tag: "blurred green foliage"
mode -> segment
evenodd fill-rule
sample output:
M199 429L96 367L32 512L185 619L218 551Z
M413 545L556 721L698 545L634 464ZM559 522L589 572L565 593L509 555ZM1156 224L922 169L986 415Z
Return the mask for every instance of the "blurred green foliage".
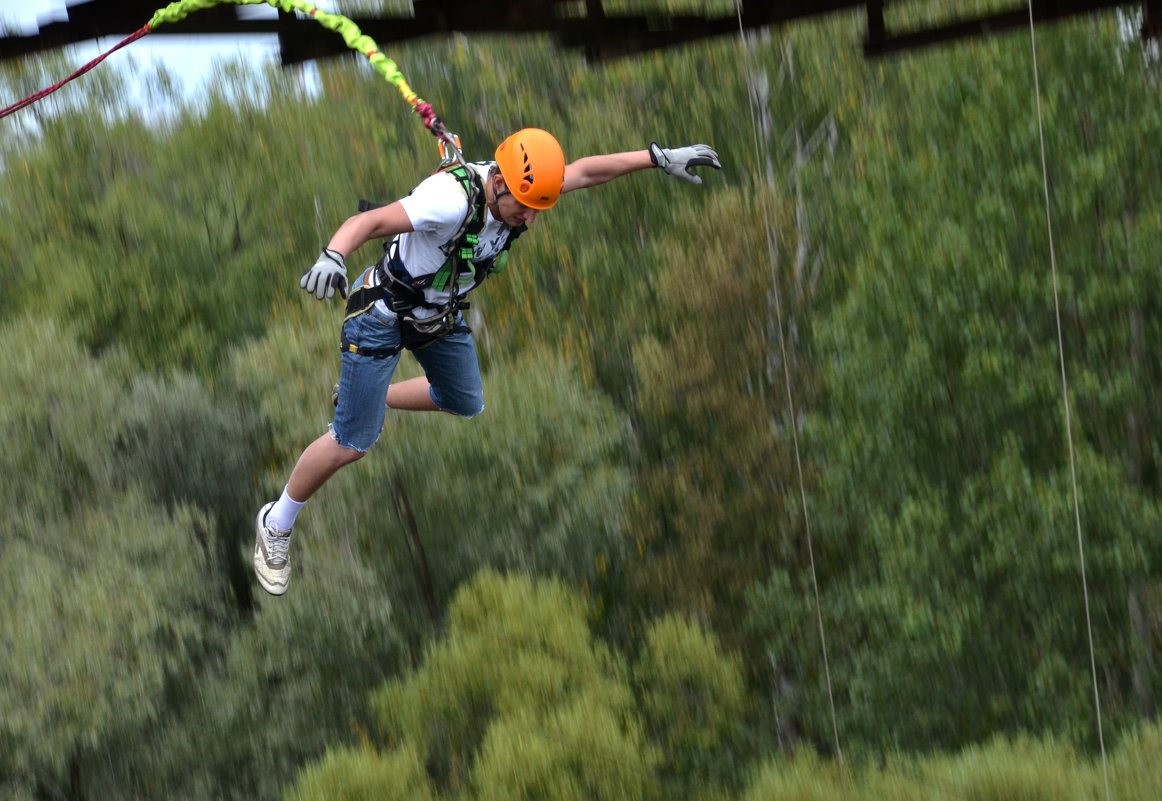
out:
M151 89L174 105L158 120L131 108L116 61L0 126L1 293L0 418L3 428L0 543L0 795L15 798L514 798L881 799L1095 798L1101 789L1086 623L1088 606L1115 798L1162 797L1157 714L1162 677L1160 322L1162 214L1162 110L1158 53L1125 36L1119 15L1088 18L1038 31L1055 260L1050 261L1028 38L1013 34L869 63L858 52L862 20L846 15L594 66L538 37L422 40L390 54L480 160L513 128L534 124L557 132L568 156L708 141L725 164L698 189L651 171L568 197L520 240L510 267L476 294L472 313L486 384L486 412L475 421L392 413L374 453L332 480L300 518L291 595L275 600L255 591L248 564L254 514L330 420L340 311L303 296L296 279L357 201L405 195L437 162L431 138L376 75L347 61L320 65L318 93L298 73L234 64L204 96L183 101L166 74ZM0 94L18 99L68 70L61 55L0 64ZM957 3L892 4L893 24L949 13ZM1067 373L1078 504L1063 416L1061 368ZM733 3L671 2L669 11L729 13ZM379 256L372 244L350 259L352 271ZM1078 522L1090 596L1081 594ZM625 1L625 14L663 6Z

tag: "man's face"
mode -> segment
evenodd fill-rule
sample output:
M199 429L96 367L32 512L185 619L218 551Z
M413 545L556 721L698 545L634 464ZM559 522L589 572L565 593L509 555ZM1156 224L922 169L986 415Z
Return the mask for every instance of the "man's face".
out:
M501 220L509 227L514 228L522 225L531 225L539 211L529 207L518 201L510 192L502 176L496 175L493 179L493 185L494 195Z

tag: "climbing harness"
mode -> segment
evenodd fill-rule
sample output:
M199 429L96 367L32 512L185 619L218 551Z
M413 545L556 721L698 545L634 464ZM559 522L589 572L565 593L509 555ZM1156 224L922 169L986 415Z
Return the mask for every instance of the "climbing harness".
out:
M468 209L458 231L442 248L445 263L434 273L418 277L412 277L399 255L399 237L384 244L384 256L366 276L364 285L351 291L347 304L345 321L364 313L381 300L396 315L400 323L401 347L369 351L359 348L343 337L340 350L380 358L394 356L400 349L419 350L450 334L472 330L462 321L460 312L471 307L463 298L492 274L503 270L512 244L527 228L523 225L509 230L502 248L496 255L486 259L475 260L474 252L487 218L487 202L479 174L475 168L446 156L445 161L434 174L446 173L453 176L466 194ZM448 293L448 300L434 303L424 294L427 289ZM360 201L359 210L365 211L379 206L367 201ZM431 315L416 317L416 309L430 310Z

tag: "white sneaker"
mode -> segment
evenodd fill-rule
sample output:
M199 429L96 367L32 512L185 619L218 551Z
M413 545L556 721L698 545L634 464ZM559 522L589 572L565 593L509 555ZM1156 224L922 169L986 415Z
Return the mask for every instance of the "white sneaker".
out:
M285 593L289 584L290 572L289 551L291 532L279 530L272 525L267 525L265 521L266 515L274 505L272 501L261 508L256 519L256 539L253 560L255 573L263 589L269 593L277 596Z

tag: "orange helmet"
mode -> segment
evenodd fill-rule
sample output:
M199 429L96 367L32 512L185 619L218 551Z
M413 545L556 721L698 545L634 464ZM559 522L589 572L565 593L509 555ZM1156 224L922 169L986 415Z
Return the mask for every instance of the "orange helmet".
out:
M512 195L521 203L533 209L542 210L550 208L557 202L562 190L564 179L565 159L561 146L551 134L539 128L526 128L512 134L501 143L495 152L495 161Z

